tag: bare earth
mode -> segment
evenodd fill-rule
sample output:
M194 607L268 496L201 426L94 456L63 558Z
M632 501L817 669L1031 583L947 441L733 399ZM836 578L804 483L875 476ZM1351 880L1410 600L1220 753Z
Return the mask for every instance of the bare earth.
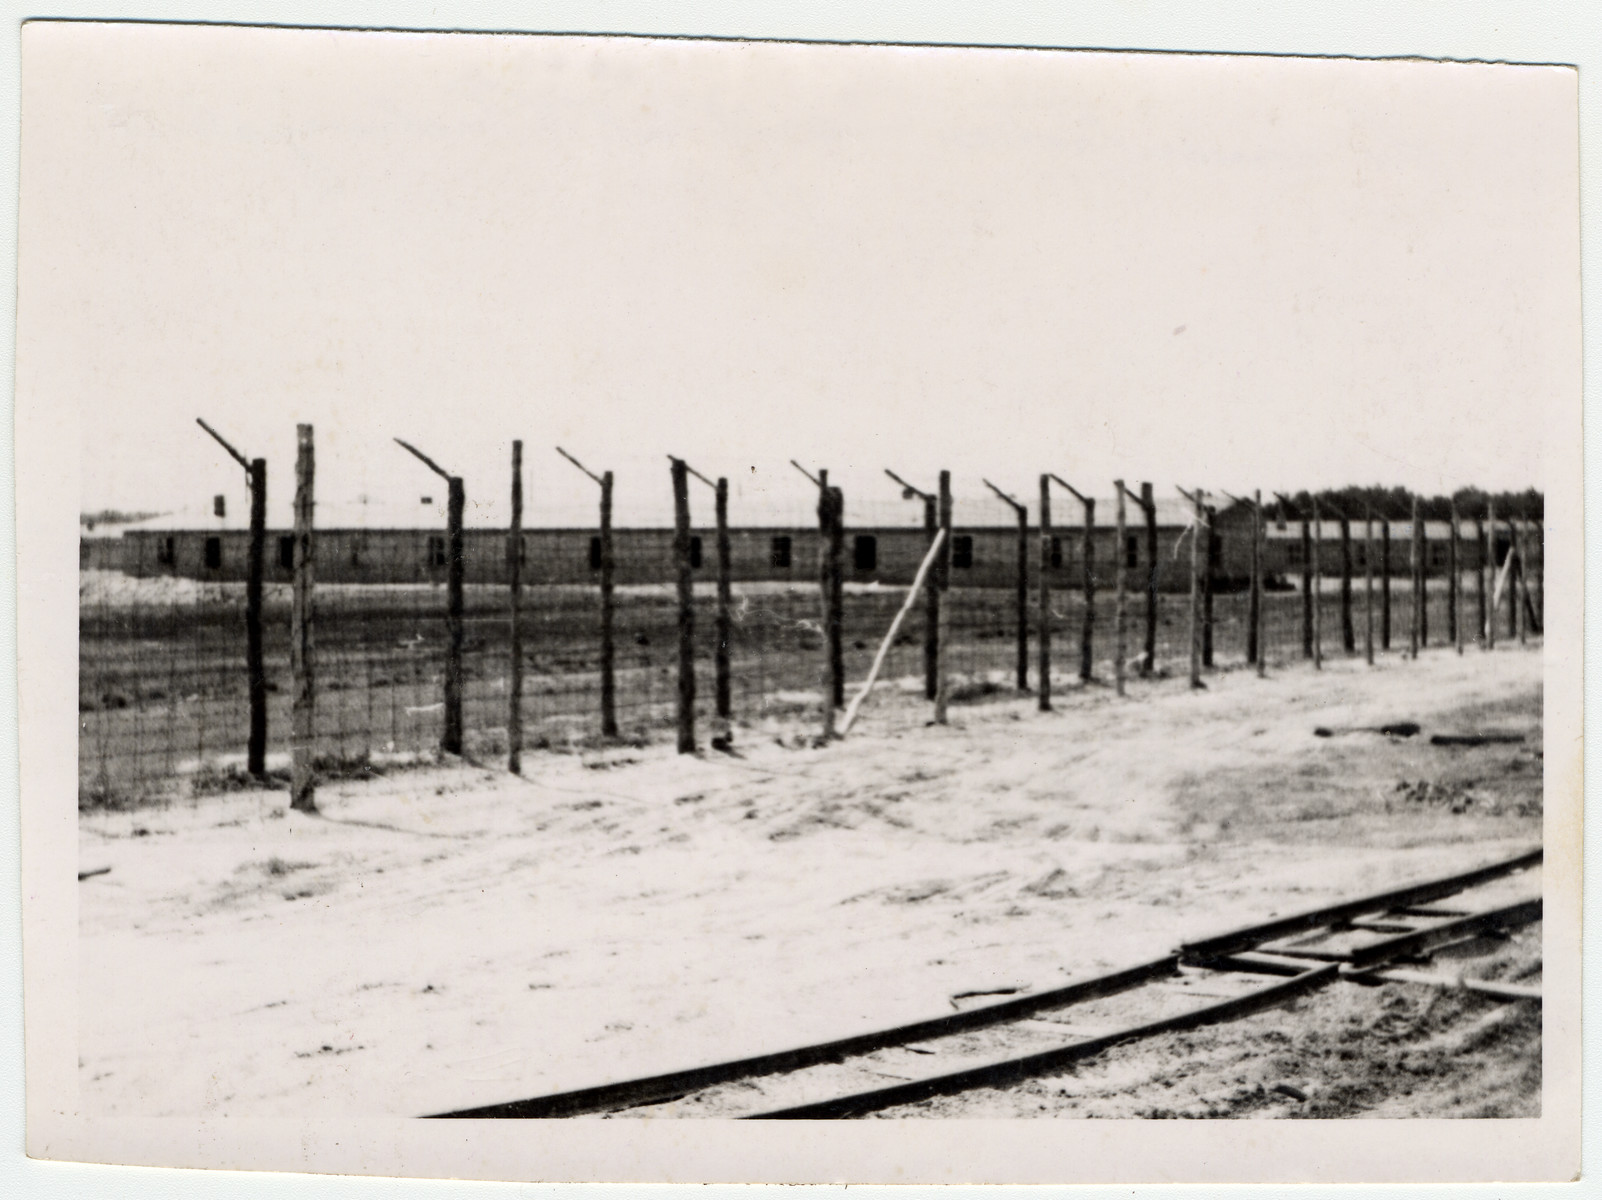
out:
M80 883L80 1076L85 1111L124 1115L421 1114L524 1097L800 1044L950 1011L958 994L1044 988L1162 954L1183 939L1507 856L1541 839L1541 653L1516 647L1364 664L1342 659L1260 680L1245 671L1215 675L1199 694L1172 680L1133 683L1126 701L1100 686L1063 695L1050 715L1025 698L954 707L949 728L926 727L928 708L890 685L846 741L812 749L799 725L738 730L739 757L678 758L669 746L528 758L524 780L474 767L433 768L323 787L319 817L288 813L283 793L252 792L133 812L81 814L80 870L112 869ZM1061 1077L886 1114L1134 1116L1532 1115L1539 1107L1540 1010L1400 986L1343 985L1242 1022L1118 1049ZM1538 981L1539 926L1474 969ZM1525 743L1458 750L1428 745L1431 732L1523 732ZM1317 739L1312 730L1404 720L1425 727L1411 740L1361 733Z

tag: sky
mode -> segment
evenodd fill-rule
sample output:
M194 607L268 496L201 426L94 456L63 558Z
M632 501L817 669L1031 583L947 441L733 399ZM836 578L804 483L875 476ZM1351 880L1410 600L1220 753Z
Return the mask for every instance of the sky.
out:
M1579 412L1577 96L1569 69L1459 64L150 26L29 26L24 34L18 402L74 408L82 508L208 511L217 492L243 499L241 471L193 422L202 415L247 453L269 458L274 522L288 514L297 422L315 426L319 500L409 505L444 486L392 442L404 437L465 478L472 505L505 503L511 438L524 439L530 524L593 520L596 488L553 449L617 473L619 523L671 518L668 453L731 480L739 515L808 512L815 499L791 459L844 485L849 517L906 510L886 466L927 488L948 468L961 503L977 503L987 478L1033 505L1042 471L1105 497L1116 478L1247 492L1389 483L1429 491L1542 487L1557 414Z

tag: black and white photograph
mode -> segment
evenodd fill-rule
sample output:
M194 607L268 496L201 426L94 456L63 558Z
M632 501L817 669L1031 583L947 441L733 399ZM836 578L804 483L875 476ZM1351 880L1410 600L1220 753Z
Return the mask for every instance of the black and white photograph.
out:
M1581 373L1578 74L1566 65L40 20L23 26L16 421L29 1154L91 1162L548 1181L1187 1182L1569 1179L1579 1168Z

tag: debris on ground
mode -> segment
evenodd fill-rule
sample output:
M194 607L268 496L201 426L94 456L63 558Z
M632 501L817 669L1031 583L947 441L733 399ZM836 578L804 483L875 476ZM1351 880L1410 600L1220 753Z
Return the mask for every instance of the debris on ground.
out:
M1376 726L1353 726L1332 728L1321 726L1314 729L1314 736L1325 738L1355 733L1375 733L1390 737L1403 738L1410 738L1421 732L1421 726L1412 722L1397 722Z

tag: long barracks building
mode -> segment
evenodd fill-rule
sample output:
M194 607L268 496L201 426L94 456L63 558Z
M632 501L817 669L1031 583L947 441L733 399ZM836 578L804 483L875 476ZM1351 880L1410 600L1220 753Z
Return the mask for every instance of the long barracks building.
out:
M221 582L243 582L247 573L249 533L236 518L203 521L179 513L119 527L103 526L80 539L80 566L144 577L167 575ZM448 567L444 522L429 527L391 528L339 523L315 530L316 579L329 584L443 584ZM797 524L731 527L731 578L736 582L813 583L818 577L820 538L817 528ZM922 527L902 524L855 527L847 525L844 552L845 576L850 582L908 585L926 551L928 535ZM599 581L601 544L595 528L530 528L521 533L522 577L530 585L580 585ZM1021 550L1018 524L963 525L953 526L952 561L954 586L1015 587ZM1340 522L1327 520L1304 541L1301 522L1269 518L1265 530L1264 572L1271 579L1298 579L1311 552L1325 575L1339 574L1342 557ZM1131 504L1123 542L1111 522L1092 525L1089 558L1098 588L1111 587L1120 556L1133 587L1142 587L1154 559L1151 534L1140 506ZM674 576L671 527L627 527L613 530L614 581L622 586L671 582ZM1231 505L1215 514L1209 557L1219 587L1241 587L1250 575L1251 516L1249 506ZM1191 527L1187 504L1156 503L1155 560L1159 588L1183 591L1189 584ZM1045 556L1054 586L1078 587L1085 576L1085 532L1079 503L1068 503L1062 521L1054 521ZM504 583L508 576L508 530L481 527L464 529L464 578L474 584ZM1408 573L1412 525L1392 521L1386 555L1383 522L1373 525L1373 570ZM267 534L266 569L268 581L290 581L293 540L289 529L273 528ZM1426 568L1432 576L1448 569L1450 524L1430 520L1424 527ZM713 579L716 571L715 530L701 523L692 529L691 562L698 578ZM1465 522L1457 556L1463 570L1476 570L1483 554L1472 522ZM1369 554L1364 522L1351 523L1347 548L1354 572L1362 575ZM1028 577L1037 581L1043 557L1038 527L1029 526L1025 549ZM1510 532L1499 522L1496 556L1499 565L1509 550ZM1097 515L1113 510L1110 499L1096 503ZM1526 550L1539 555L1532 527Z

